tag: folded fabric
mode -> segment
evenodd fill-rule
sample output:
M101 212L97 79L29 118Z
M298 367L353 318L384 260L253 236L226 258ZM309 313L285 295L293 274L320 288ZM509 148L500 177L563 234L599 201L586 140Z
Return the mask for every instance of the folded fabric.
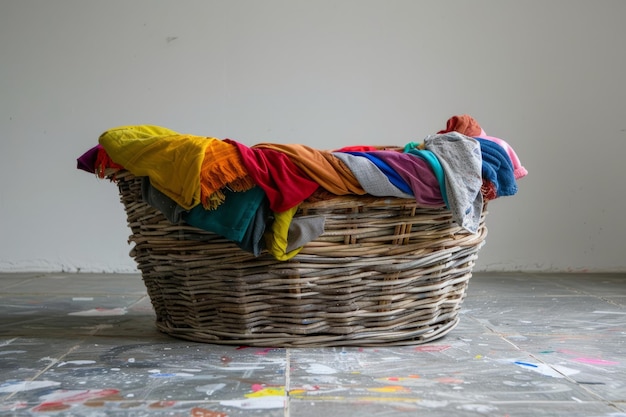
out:
M194 227L218 234L236 243L242 242L265 197L263 190L257 187L238 193L228 189L223 190L225 197L224 203L211 210L205 209L202 205L198 205L188 211L184 209L150 183L149 177L142 177L142 197L143 201L160 211L170 222L175 223L182 221Z
M259 256L266 247L264 236L269 219L271 215L271 211L269 207L269 202L267 198L264 198L257 210L241 241L235 243L243 250L251 253L255 256Z
M334 152L368 152L373 151L384 150L384 147L377 146L363 145L355 145L351 146L347 146L333 151Z
M175 224L183 220L183 217L188 211L180 206L174 201L151 184L149 176L142 177L141 189L143 201L159 211L165 216L168 221Z
M289 225L287 239L287 246L284 251L288 253L298 248L301 248L308 243L314 240L324 232L325 222L325 216L321 215L310 215L306 216L301 216L293 217Z
M528 174L528 172L524 166L522 166L521 162L518 156L515 151L507 142L502 139L495 137L486 135L483 130L480 136L475 137L478 139L483 139L488 140L497 144L501 146L505 150L509 157L513 166L514 176L516 180L522 178Z
M192 226L218 234L234 242L241 243L249 227L256 215L258 209L266 195L260 187L254 187L246 191L236 192L227 189L223 190L225 197L224 202L214 209L208 210L201 205L196 206L185 215L185 222Z
M377 156L370 152L348 152L348 154L359 157L365 158L369 160L373 163L380 169L382 173L386 175L389 181L403 192L412 196L413 198L413 192L411 188L407 182L391 167L386 162L382 160Z
M204 158L202 163L200 176L201 196L201 201L205 208L211 209L215 208L224 202L225 196L222 189L226 188L235 191L245 191L251 189L255 184L249 176L246 167L244 165L237 147L230 143L214 138L206 138L209 142L206 147Z
M371 161L367 158L353 155L349 153L339 152L332 153L348 167L367 193L374 196L387 197L392 197L412 199L413 195L404 192L390 182L389 178Z
M298 205L307 198L318 188L318 184L309 178L284 154L270 149L256 148L251 148L230 139L223 140L236 146L240 154L242 161L253 181L264 190L269 201L271 210L275 212L282 212Z
M446 128L436 133L443 134L451 132L458 132L467 136L478 136L481 132L481 128L477 121L470 115L465 114L463 115L455 115L448 119L446 124Z
M273 213L273 220L270 227L264 234L265 245L268 252L276 259L281 261L285 261L290 259L297 255L307 243L315 239L324 232L325 217L313 215L294 217L298 210L299 206L295 206L287 210Z
M442 197L437 178L426 161L405 153L394 151L376 151L368 153L387 163L393 170L399 174L402 178L411 188L415 201L422 206L435 207L444 205L444 201Z
M493 136L488 136L476 120L471 116L466 114L459 116L454 116L448 119L446 129L439 131L438 134L441 134L455 131L465 135L477 138L478 137L492 141L503 147L511 159L513 166L515 179L519 179L527 175L528 171L523 167L517 155L513 149L508 143L501 139Z
M456 132L427 136L424 141L426 148L435 154L443 167L449 206L453 219L459 226L473 233L477 232L482 212L483 199L481 191L482 182L482 158L479 144L477 140Z
M95 174L96 170L95 170L98 151L101 147L101 145L96 145L81 155L77 160L77 169L79 169L90 173Z
M294 144L282 144L262 143L252 147L258 149L271 149L283 153L309 177L317 183L323 188L336 195L343 195L352 194L360 195L367 194L352 173L346 166L329 151L321 151L304 145Z
M168 129L157 126L145 125L137 126L124 126L108 130L100 136L99 142L114 162L121 165L136 176L149 176L153 185L185 209L191 209L201 201L200 174L206 148L210 141L203 137L188 135L180 135Z
M411 142L404 146L404 152L420 158L428 163L438 181L441 195L446 206L449 207L447 195L443 168L437 157L432 151L425 149L420 149L419 144L415 142Z
M124 168L122 166L113 162L106 152L106 150L99 144L98 144L87 151L77 159L77 168L97 175L101 178L104 178L108 173L110 169L116 171Z
M517 191L517 186L512 163L506 151L501 146L494 142L485 139L475 138L480 144L482 159L482 173L483 179L487 179L494 186L497 197L501 197L514 195Z

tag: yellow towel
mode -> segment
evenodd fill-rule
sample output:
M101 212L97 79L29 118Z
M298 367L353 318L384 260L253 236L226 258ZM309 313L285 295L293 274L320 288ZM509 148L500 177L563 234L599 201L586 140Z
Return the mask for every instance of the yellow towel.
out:
M200 173L206 150L211 138L189 135L182 135L163 127L148 125L122 126L108 130L100 136L99 141L114 162L121 165L136 176L149 176L153 185L185 209L190 209L200 203L201 196Z
M298 209L298 206L296 206L281 213L274 213L274 220L270 229L265 232L264 236L268 252L278 260L283 261L289 260L299 253L302 249L302 247L297 248L287 252L289 226Z

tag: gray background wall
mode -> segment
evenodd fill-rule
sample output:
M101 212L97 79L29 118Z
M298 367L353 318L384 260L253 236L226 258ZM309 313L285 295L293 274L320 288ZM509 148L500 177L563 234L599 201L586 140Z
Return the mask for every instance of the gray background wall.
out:
M235 139L250 145L263 141L306 144L323 149L355 144L403 144L442 129L450 115L469 113L490 133L511 143L531 174L521 181L518 195L494 201L490 206L488 239L476 269L483 271L626 271L623 240L626 233L623 161L626 149L626 49L626 2L619 0L471 0L422 1L414 0L165 1L1 0L0 9L0 271L136 271L126 241L129 232L114 185L75 169L75 158L96 144L101 131L123 124L158 124L181 132Z

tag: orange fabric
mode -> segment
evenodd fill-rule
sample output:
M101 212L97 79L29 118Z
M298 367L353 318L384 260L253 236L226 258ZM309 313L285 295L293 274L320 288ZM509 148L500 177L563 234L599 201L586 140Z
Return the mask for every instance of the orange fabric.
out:
M323 188L336 195L344 195L351 194L362 195L366 193L348 167L347 167L329 151L321 151L304 145L294 144L282 144L263 143L252 146L258 148L272 149L288 156L302 171Z
M452 132L455 131L464 135L473 137L481 135L482 130L480 126L476 120L472 116L465 114L466 115L454 116L448 119L446 129L440 131L436 133L441 134Z
M201 168L200 176L201 194L201 201L204 207L208 209L215 208L224 201L225 197L221 189L227 187L234 191L245 191L250 189L255 185L251 178L250 178L236 146L218 139L209 142L207 146Z

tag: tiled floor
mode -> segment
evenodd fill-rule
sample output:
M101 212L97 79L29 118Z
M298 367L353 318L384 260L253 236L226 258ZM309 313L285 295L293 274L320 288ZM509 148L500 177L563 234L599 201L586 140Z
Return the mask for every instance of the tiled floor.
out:
M202 417L235 416L463 416L626 416L626 274L583 275L477 274L472 279L459 326L443 338L429 344L410 347L273 349L197 344L174 339L156 332L151 307L139 275L45 274L0 274L0 416L179 416Z

